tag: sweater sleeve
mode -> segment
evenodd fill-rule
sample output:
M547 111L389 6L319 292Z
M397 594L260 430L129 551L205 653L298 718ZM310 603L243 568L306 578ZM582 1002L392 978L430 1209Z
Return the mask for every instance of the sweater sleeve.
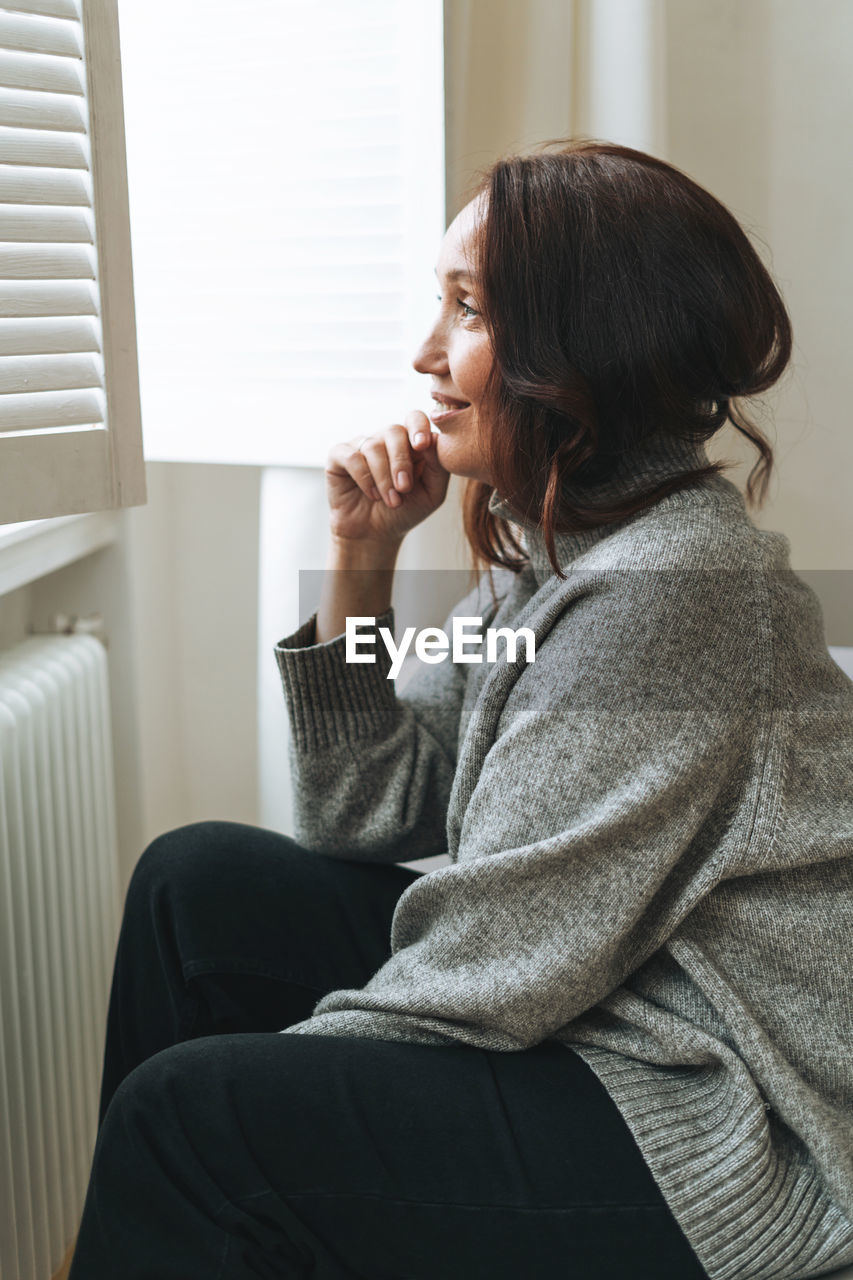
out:
M278 642L275 652L290 720L289 760L293 786L296 841L312 851L347 860L384 862L407 861L446 852L446 814L456 765L458 731L467 668L448 661L421 665L400 693L388 675L392 662L384 645L376 643L376 663L346 663L344 634L318 645L315 641L316 612L296 631ZM454 615L482 616L493 607L485 586L480 583L451 610L442 628L449 633ZM390 608L376 618L376 634L382 625L394 632L394 609Z
M757 704L753 666L754 610L745 594L710 590L708 581L649 583L649 574L636 574L632 583L605 582L563 611L496 715L497 734L485 753L461 821L458 862L429 872L401 895L392 924L391 956L362 989L332 991L320 999L311 1018L285 1029L285 1033L358 1036L439 1044L455 1041L493 1050L521 1050L537 1044L602 1000L667 940L718 873L709 856L719 841L727 788L749 771Z

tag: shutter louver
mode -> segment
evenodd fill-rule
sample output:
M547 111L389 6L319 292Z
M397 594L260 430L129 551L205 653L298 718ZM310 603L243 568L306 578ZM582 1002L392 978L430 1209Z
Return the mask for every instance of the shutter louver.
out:
M13 124L0 124L0 282L38 283L46 303L60 282L96 280L90 170L85 123L85 81L83 73L81 20L77 17L14 13L0 8L0 87L16 90L17 112L6 97L6 117L18 116ZM0 432L30 432L56 428L102 426L104 421L102 344L98 319L92 315L92 294L77 293L83 315L79 321L46 315L21 321L0 320ZM29 94L39 100L27 111ZM86 357L68 354L86 350Z
M0 7L0 523L129 505L145 500L132 293L116 0L16 0ZM91 121L98 120L98 138L91 135Z

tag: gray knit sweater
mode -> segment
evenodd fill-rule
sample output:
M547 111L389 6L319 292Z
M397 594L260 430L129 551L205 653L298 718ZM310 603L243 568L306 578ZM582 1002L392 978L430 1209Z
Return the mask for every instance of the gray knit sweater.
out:
M521 526L530 563L518 574L496 570L497 612L485 578L449 615L483 615L483 626L530 626L536 637L535 662L527 663L523 643L514 662L423 665L399 693L380 644L375 665L346 663L343 636L317 645L314 616L274 649L292 722L290 752L300 844L327 856L378 862L406 861L447 851L453 861L420 877L400 897L391 926L391 957L362 989L328 992L308 1019L284 1031L520 1051L549 1038L570 1045L594 1070L620 1109L668 1203L712 1280L799 1280L853 1261L853 684L827 653L820 606L813 592L790 568L788 539L755 527L734 484L717 476L620 523L556 539L565 582L552 572L538 529ZM705 449L657 440L599 491L622 492L707 461ZM491 509L512 516L495 492ZM392 608L376 624L394 626Z

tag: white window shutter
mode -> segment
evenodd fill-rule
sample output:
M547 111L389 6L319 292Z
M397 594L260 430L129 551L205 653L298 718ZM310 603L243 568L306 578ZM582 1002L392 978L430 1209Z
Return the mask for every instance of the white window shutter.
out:
M139 504L145 501L116 0L16 0L0 7L0 524Z

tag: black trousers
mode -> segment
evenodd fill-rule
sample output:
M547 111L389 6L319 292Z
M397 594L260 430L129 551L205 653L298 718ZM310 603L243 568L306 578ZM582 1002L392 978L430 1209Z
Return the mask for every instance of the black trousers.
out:
M243 1280L250 1277L399 1280L706 1280L704 1272L654 1182L628 1128L594 1073L570 1049L552 1041L518 1053L351 1038L275 1034L309 1015L320 995L335 988L362 986L390 954L390 924L397 898L420 873L404 867L341 861L306 851L281 834L237 823L203 821L166 833L151 844L137 864L127 895L108 1014L99 1133L70 1280Z

